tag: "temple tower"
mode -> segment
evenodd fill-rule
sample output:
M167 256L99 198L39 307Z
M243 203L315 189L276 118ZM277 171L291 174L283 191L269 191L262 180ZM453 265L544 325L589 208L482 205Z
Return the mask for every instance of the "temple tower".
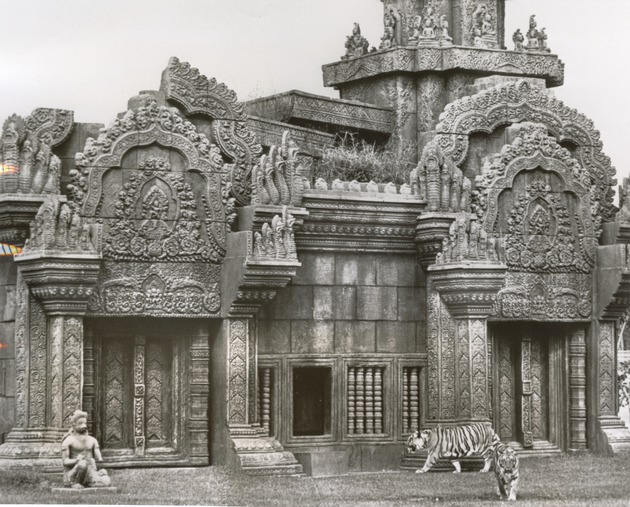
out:
M440 113L448 103L472 93L470 87L477 78L487 76L513 76L544 79L548 87L561 86L564 76L564 66L557 56L549 52L543 38L535 27L531 33L531 44L520 44L517 51L505 49L505 0L382 0L384 9L384 34L379 44L369 50L370 45L362 38L358 25L346 42L346 53L340 61L323 66L324 84L339 89L341 99L355 100L394 109L395 127L390 143L403 139L417 145L416 156L418 159L428 139L434 137Z

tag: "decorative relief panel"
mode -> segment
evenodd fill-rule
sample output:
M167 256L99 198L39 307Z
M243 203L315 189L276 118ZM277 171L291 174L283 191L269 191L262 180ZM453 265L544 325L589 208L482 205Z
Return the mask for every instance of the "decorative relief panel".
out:
M229 384L228 401L228 422L232 424L247 424L247 396L248 363L247 359L248 337L248 326L246 320L229 320L229 336L228 379Z
M103 266L97 292L90 300L88 307L93 314L104 315L138 315L194 317L210 316L220 311L220 266L197 263L192 264L162 263L151 264L145 263L119 263L106 262Z

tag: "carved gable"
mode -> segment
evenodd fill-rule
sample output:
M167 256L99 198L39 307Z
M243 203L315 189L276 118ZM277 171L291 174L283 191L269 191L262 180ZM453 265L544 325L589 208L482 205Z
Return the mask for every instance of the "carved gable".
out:
M96 314L174 316L211 316L220 310L219 282L220 264L225 254L227 232L234 217L234 199L230 197L230 166L225 164L221 151L175 108L159 105L160 94L145 94L133 100L138 106L119 116L108 129L103 129L97 139L88 139L83 152L77 154L69 190L83 217L101 222L103 232L103 265L96 295L90 303L90 310Z
M590 281L595 262L595 253L600 222L597 203L592 206L589 191L589 175L576 160L549 135L545 125L526 123L520 126L519 134L511 145L505 145L500 154L493 155L486 162L473 195L473 208L477 213L487 234L499 238L502 246L501 258L508 266L506 286L498 295L497 316L512 319L562 320L567 319L587 319L591 313L591 294Z

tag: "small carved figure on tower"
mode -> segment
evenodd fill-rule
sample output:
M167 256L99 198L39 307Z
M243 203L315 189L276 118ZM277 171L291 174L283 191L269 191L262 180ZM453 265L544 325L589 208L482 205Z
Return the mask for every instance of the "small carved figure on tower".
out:
M353 31L351 36L348 36L345 44L346 50L346 54L341 59L343 60L364 55L368 53L369 43L366 38L361 35L360 25L358 23L354 23Z
M535 19L535 15L530 15L529 29L527 33L527 47L526 45L527 50L533 50L535 51L539 49L538 39L539 33L537 29L537 23Z
M448 17L444 14L440 17L438 27L439 27L438 32L438 38L440 41L441 45L448 45L452 42L452 38L449 34L449 24L447 18Z
M478 5L473 14L473 27L472 32L474 45L476 46L492 48L496 48L498 45L496 38L496 30L493 16L486 4L483 3Z
M422 16L417 15L412 19L409 33L409 44L417 44L418 41L422 33Z
M381 39L381 43L378 49L389 49L397 46L398 44L396 37L397 20L393 9L384 14L384 34Z
M87 431L87 413L77 409L71 419L71 428L62 441L62 461L64 468L64 486L80 490L84 487L105 487L110 486L111 482L106 470L97 470L96 461L103 461L98 442L95 438L89 435Z
M547 52L551 52L547 45L547 37L548 37L546 33L545 28L543 28L539 31L538 36L538 41L539 51Z
M513 51L522 52L524 51L524 37L520 29L517 29L513 35L513 41L515 46Z

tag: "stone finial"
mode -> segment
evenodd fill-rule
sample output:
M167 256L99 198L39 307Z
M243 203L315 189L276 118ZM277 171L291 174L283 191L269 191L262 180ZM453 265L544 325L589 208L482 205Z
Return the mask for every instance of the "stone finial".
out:
M328 189L328 184L323 178L319 177L315 182L315 190L320 190L327 191Z
M112 483L105 469L97 470L96 462L103 462L98 441L87 433L87 413L76 409L71 418L71 427L69 431L64 437L61 444L62 460L64 468L64 486L75 489L81 489L85 487L109 487Z
M68 204L61 204L56 197L50 196L42 205L30 226L30 237L25 244L24 253L28 252L48 250L96 252L95 244L98 244L97 229L85 223L77 211Z
M513 35L512 39L514 43L514 51L521 52L525 51L524 50L524 37L520 29L517 29Z
M535 52L543 52L548 53L550 50L547 45L547 36L545 28L538 30L535 15L530 15L529 28L526 35L527 37L527 43L524 48L526 51Z
M303 178L300 174L300 163L298 157L299 148L295 144L291 138L289 131L284 131L281 146L271 146L269 154L261 156L259 163L252 169L252 203L256 205L289 205L300 206L304 190L304 183Z
M360 25L358 23L354 23L354 27L352 33L352 35L348 36L345 44L346 54L340 58L344 60L364 55L368 53L369 47L369 43L366 38L361 35Z
M49 194L59 194L59 176L61 164L61 159L52 153L53 137L48 131L38 132L29 126L32 121L24 119L17 115L12 115L4 123L0 140L0 193Z
M436 258L436 264L477 261L480 262L499 262L499 257L497 247L497 241L493 236L489 236L479 223L467 213L460 213L450 227L448 237L443 239L442 251Z
M420 160L417 166L410 174L410 183L413 193L420 196L420 199L427 201L427 208L431 211L467 211L470 203L471 183L448 157L444 155L437 142L430 142L424 149Z
M368 192L377 193L379 192L379 185L372 180L367 184L366 189Z
M384 15L384 35L382 36L379 48L381 50L393 48L399 45L399 38L398 33L400 30L400 19L394 9L390 9L390 11L386 11Z
M279 259L290 260L297 260L297 254L294 233L295 218L288 212L288 208L285 205L282 216L276 214L270 223L264 223L260 232L255 232L254 237L253 256L257 258Z

